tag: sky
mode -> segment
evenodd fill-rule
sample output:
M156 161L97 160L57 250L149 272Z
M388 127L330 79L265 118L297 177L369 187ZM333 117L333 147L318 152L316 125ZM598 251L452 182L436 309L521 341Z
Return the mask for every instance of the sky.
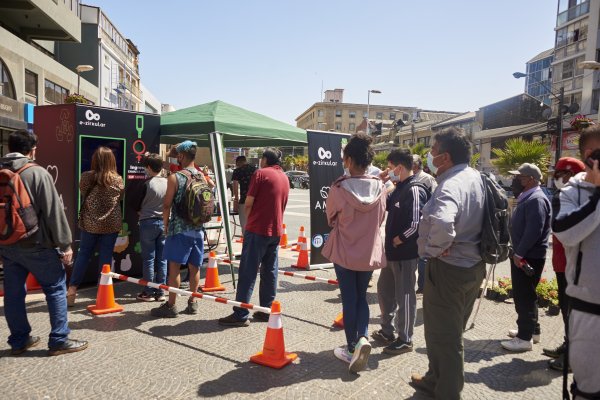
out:
M217 100L221 100L295 125L295 118L321 99L321 89L344 88L344 102L367 104L367 90L374 89L383 93L371 95L371 104L419 107L423 109L466 112L524 92L524 79L514 79L511 73L525 70L525 63L539 53L554 46L557 0L453 0L388 1L376 0L220 0L216 1L202 0L85 0L85 4L100 6L125 37L131 39L140 50L140 73L142 84L163 103L169 103L179 109Z

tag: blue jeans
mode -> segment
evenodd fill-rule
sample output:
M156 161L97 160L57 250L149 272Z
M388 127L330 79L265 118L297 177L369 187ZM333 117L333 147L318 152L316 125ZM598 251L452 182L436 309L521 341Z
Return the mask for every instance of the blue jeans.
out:
M103 265L106 264L112 265L112 258L117 235L117 233L103 234L94 234L81 230L79 247L69 285L77 287L81 284L85 276L90 259L97 244L99 244L99 260L98 275L99 277Z
M260 306L270 308L274 299L275 299L278 274L278 253L280 237L271 237L259 235L248 231L245 231L238 277L238 283L236 295L236 301L249 303L253 292L256 279L260 266L260 275L259 298ZM243 308L234 307L234 314L237 319L242 320L248 319L249 311Z
M66 273L56 250L38 247L25 249L14 246L0 250L4 267L4 287L5 293L4 306L5 316L10 332L8 343L13 349L24 348L31 333L31 327L28 321L25 304L26 289L25 284L28 274L32 273L43 289L46 299L51 325L48 344L49 347L57 347L67 340L70 332L68 325L66 294Z
M369 282L373 272L371 271L355 271L347 269L340 265L334 264L336 274L339 284L342 300L344 328L349 352L353 352L356 344L360 337L368 338L369 307L366 297Z
M419 258L418 263L418 269L417 290L421 290L421 292L424 288L425 276L425 267L427 263L427 259L421 258Z
M165 242L164 227L163 219L144 219L139 222L140 230L140 234L141 254L143 262L143 267L142 271L144 280L155 283L162 284L166 284L167 262L163 255L163 250ZM153 296L163 294L163 290L146 287L143 292Z

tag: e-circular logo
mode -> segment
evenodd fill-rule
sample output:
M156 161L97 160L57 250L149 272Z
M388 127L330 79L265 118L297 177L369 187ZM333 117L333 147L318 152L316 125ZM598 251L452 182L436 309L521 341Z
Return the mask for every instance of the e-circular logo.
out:
M318 151L318 155L320 159L331 159L331 155L332 157L331 151L326 150L322 147L319 147Z
M331 151L327 150L322 147L319 147L317 153L319 160L313 160L313 165L335 166L336 166L338 162L336 161L331 161L332 155Z
M85 113L85 116L88 121L98 121L100 120L100 116L98 113L94 113L93 111L88 109Z
M324 241L323 236L319 234L315 235L314 235L312 239L312 246L315 248L319 248L323 245Z

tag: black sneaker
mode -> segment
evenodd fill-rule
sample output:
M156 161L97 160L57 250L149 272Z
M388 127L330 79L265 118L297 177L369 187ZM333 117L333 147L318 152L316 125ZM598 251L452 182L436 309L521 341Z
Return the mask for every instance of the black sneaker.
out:
M561 354L558 358L551 360L548 361L548 364L549 368L562 372L564 367L564 362L565 358L564 354ZM573 373L570 367L569 366L569 373Z
M154 296L152 296L144 292L142 292L136 296L137 300L143 301L146 302L150 302L155 301L155 300Z
M253 319L263 322L268 322L270 317L270 314L264 312L258 311L257 311L253 313Z
M197 315L199 312L199 306L197 301L193 301L195 302L188 302L186 309L182 312L191 315Z
M371 337L376 341L387 345L392 343L395 339L395 337L392 333L392 335L385 334L383 330L379 328L379 330L372 332Z
M27 350L32 347L35 347L40 341L40 337L38 336L29 336L29 337L26 343L23 347L11 349L10 353L12 356L16 356L21 354L25 352Z
M397 355L413 351L413 346L412 342L405 342L399 338L394 341L394 342L387 346L383 349L383 353L394 355Z
M545 348L543 349L543 353L547 356L553 358L557 358L561 356L565 352L566 348L566 343L562 343L561 345L555 348Z
M416 290L416 294L418 295L422 295L423 293L423 288L420 288Z
M190 285L189 281L182 281L180 284L180 289L184 290L188 290L190 289Z
M59 346L55 347L49 348L48 355L53 356L70 353L77 352L84 350L88 347L88 341L82 341L76 340L68 339Z
M221 317L218 321L219 325L223 326L232 327L245 327L249 326L250 322L247 320L240 320L236 318L234 314L232 314L226 317L222 318Z
M166 302L159 306L160 307L152 308L150 312L152 316L162 318L174 318L178 316L178 313L176 305L170 306L168 302Z

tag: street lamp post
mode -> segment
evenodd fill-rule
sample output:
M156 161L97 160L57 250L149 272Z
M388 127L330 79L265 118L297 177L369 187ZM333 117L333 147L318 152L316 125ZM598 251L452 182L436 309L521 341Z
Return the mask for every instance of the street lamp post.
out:
M80 73L83 72L91 71L95 68L93 66L89 65L77 65L75 69L76 69L78 75L77 90L77 94L80 94Z
M558 95L556 94L541 81L537 80L538 83L543 86L549 91L552 96L557 99L559 103L558 107L557 126L557 135L555 155L555 166L561 156L562 151L563 131L563 114L565 113L564 108L564 87L561 87ZM513 73L513 77L517 79L528 76L524 73L518 72Z
M370 109L370 93L379 94L383 93L379 90L370 89L369 91L368 89L368 94L367 113L367 118L366 123L367 121L366 134L369 135L370 133L369 131L370 129L369 115Z

